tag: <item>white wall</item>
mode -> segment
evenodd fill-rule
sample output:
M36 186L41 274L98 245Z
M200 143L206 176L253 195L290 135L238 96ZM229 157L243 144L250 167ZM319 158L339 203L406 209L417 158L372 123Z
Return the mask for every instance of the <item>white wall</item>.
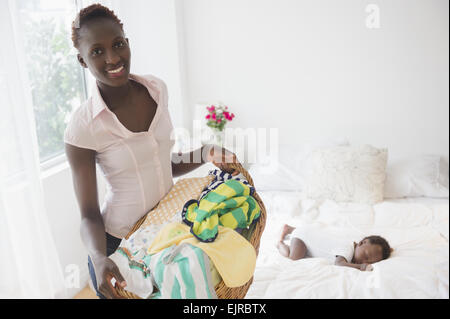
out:
M132 55L131 72L138 74L152 74L162 79L166 82L169 93L169 108L174 125L179 126L188 125L184 121L186 109L182 97L182 84L180 68L181 58L179 54L177 30L177 19L174 0L147 0L119 1L115 0L119 3L118 10L119 17L123 22L126 35L129 39Z
M389 148L391 154L434 153L448 156L449 139L448 58L448 1L444 0L191 0L177 2L183 13L184 49L186 55L187 99L191 111L197 102L221 100L231 106L236 116L233 127L278 127L282 144L320 138L347 137L353 143L368 143ZM377 4L380 10L380 29L366 28L366 6L371 3Z

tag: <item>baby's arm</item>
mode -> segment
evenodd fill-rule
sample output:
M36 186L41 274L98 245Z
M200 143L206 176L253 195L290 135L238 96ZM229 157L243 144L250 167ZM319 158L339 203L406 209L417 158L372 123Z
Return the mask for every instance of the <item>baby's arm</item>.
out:
M373 269L372 265L370 264L356 264L347 262L347 261L344 257L340 256L336 256L335 265L342 266L350 267L358 269L362 271L372 271Z

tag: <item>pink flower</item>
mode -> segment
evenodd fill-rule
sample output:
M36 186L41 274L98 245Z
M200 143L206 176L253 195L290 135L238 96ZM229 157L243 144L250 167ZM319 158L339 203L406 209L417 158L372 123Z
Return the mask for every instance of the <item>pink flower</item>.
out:
M225 116L227 120L232 121L232 120L235 116L232 112L231 114L228 112L224 112L224 116Z
M214 111L215 110L215 106L213 104L210 109L212 110L210 111Z
M221 119L217 119L217 123L220 123L221 121Z
M216 120L216 115L214 112L212 115L212 119L215 120Z
M208 114L206 117L206 119L210 119L211 117L212 116Z

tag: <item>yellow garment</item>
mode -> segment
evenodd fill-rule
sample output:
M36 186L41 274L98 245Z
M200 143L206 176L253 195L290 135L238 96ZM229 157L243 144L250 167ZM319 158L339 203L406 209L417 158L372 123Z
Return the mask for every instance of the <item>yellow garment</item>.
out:
M248 282L253 275L256 263L256 253L254 247L242 236L232 229L219 226L219 234L214 242L208 243L201 242L190 233L190 227L184 224L178 223L170 223L161 230L147 250L147 254L153 254L173 245L177 245L183 243L189 243L203 250L209 257L215 266L226 286L233 288L241 286Z

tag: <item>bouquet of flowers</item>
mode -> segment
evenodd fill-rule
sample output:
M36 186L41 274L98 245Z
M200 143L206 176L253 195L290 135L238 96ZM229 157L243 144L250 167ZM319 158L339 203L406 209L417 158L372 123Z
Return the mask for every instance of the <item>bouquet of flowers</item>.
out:
M205 108L208 110L208 114L206 115L207 125L208 126L213 129L219 131L223 131L224 128L227 122L232 120L235 116L234 114L229 112L228 110L228 106L227 106L220 104L218 106L214 105L208 106Z

